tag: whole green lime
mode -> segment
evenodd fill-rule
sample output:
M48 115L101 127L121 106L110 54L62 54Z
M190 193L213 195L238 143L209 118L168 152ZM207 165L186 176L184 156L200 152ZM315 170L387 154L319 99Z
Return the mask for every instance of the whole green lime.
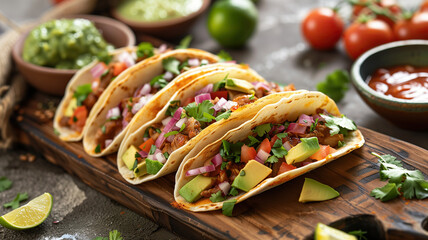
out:
M224 47L239 47L244 45L254 32L257 24L258 13L254 3L250 0L219 0L214 3L209 14L207 23L209 34Z

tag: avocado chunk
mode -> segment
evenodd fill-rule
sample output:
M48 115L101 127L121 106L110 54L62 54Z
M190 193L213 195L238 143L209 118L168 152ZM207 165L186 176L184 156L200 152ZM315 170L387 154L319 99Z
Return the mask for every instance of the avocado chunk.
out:
M231 186L242 190L247 192L257 185L259 183L269 175L272 171L272 169L254 160L250 160L240 172L239 174L234 180Z
M162 168L164 164L163 164L158 161L149 159L150 158L146 158L145 163L146 161L146 165L147 173L154 175L158 173L161 168Z
M242 80L234 78L227 78L226 81L225 88L229 90L233 90L246 93L253 94L255 93L255 89L252 83Z
M285 157L286 162L290 165L291 164L304 161L306 159L311 156L319 150L320 148L317 137L312 137L310 138L301 138L301 143L298 144L290 149Z
M322 201L332 199L339 196L340 194L335 190L329 186L321 183L315 180L309 178L305 178L305 181L300 195L299 202Z
M318 223L316 228L315 230L315 234L314 239L317 240L357 240L356 236L349 234L337 229L331 227L321 223Z
M139 163L135 169L134 168L134 173L135 177L143 176L143 175L147 174L146 163L146 162L142 161L144 162Z
M193 202L197 200L201 197L200 193L205 190L211 187L212 187L215 182L216 178L214 177L206 177L202 175L198 175L190 181L183 186L179 191L179 193L185 200L189 202Z
M74 111L77 107L77 99L74 97L73 97L68 104L67 108L65 109L64 116L69 117L71 117L74 113Z
M121 158L122 160L128 168L128 169L133 170L136 159L135 155L136 155L137 152L138 154L138 150L135 146L131 145L122 156Z

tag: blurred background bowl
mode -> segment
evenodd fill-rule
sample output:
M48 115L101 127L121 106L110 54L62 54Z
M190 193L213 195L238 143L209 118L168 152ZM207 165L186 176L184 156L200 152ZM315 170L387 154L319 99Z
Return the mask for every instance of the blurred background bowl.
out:
M111 12L112 16L118 20L126 24L132 28L137 36L146 34L157 37L167 40L176 40L187 35L190 29L198 18L206 11L210 4L211 0L202 0L202 6L196 11L188 15L165 20L149 22L145 21L136 21L128 19L122 15L118 12L117 7L114 7Z
M41 91L50 94L59 96L63 95L68 82L78 70L68 70L39 66L23 60L22 53L23 46L26 38L32 29L30 29L21 36L12 49L12 56L19 70L23 75L29 84ZM92 21L96 27L100 32L105 40L116 48L119 48L127 46L134 46L136 41L132 30L124 24L116 20L110 18L90 15L75 15L63 17L67 19L76 18L83 18Z
M401 128L416 130L428 130L428 101L416 101L390 97L376 91L368 86L366 80L368 76L373 74L377 69L382 68L404 65L410 65L416 67L424 67L428 66L428 41L424 40L407 40L405 41L399 41L386 44L379 46L368 51L358 58L353 65L351 70L352 82L358 93L368 106L383 117L387 119L394 124Z

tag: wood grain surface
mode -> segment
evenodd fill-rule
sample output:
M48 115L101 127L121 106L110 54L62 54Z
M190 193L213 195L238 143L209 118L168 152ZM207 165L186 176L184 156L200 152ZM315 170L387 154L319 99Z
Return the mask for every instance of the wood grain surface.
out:
M428 173L428 151L416 146L362 127L359 128L366 139L366 144L361 148L324 166L247 200L235 206L234 217L226 217L219 211L200 213L195 213L175 208L173 202L174 175L170 174L157 180L135 186L129 184L121 177L116 168L116 158L112 155L105 158L92 158L84 152L81 142L73 143L62 142L55 134L50 121L39 121L33 117L36 102L28 101L21 112L25 118L17 124L20 131L20 142L31 145L38 150L51 162L60 166L70 173L77 176L84 182L93 188L133 210L150 218L161 225L186 238L197 239L203 238L214 239L311 239L315 227L318 222L331 225L348 231L353 230L372 228L368 234L373 239L428 239L428 200L407 200L399 198L384 203L369 196L370 191L385 184L379 180L379 167L377 158L369 153L390 154L404 162L404 168L421 170L426 177ZM340 193L340 197L327 201L315 203L299 203L298 200L305 177L313 178L336 189Z

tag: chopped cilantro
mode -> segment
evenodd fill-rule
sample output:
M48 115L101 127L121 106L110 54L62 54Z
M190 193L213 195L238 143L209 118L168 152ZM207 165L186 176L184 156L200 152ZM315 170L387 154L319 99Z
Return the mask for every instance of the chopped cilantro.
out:
M221 170L224 170L226 167L228 163L229 162L222 162L221 166Z
M104 71L101 76L102 77L106 76L110 71L109 69L108 69Z
M220 121L222 119L228 119L230 116L232 112L231 110L229 110L225 111L225 112L221 114L216 117L215 118L216 121Z
M359 240L367 240L367 237L363 236L368 233L365 231L359 230L356 230L348 232L348 234L356 236Z
M233 210L235 203L236 205L237 200L235 199L230 199L232 200L225 201L223 204L222 209L222 213L227 216L231 217L232 215Z
M340 133L344 134L346 137L348 129L349 130L356 130L357 128L354 122L345 116L343 114L341 117L329 116L321 114L321 115L325 120L326 121L325 125L332 130L330 130L330 135L334 135Z
M282 140L277 139L272 147L271 151L276 157L281 158L288 154L288 152L284 147L282 144Z
M255 99L255 98L254 94L250 96L249 99L251 100Z
M172 131L167 133L163 136L166 138L170 136L175 135L179 133L178 131Z
M108 120L111 121L120 119L122 116L120 115L116 116L114 116L109 118Z
M95 151L94 149L95 153L100 153L101 151L101 146L102 145L98 144L95 149Z
M169 153L168 152L164 152L163 154L166 159L170 158L169 157Z
M77 117L75 116L73 116L73 121L74 123L78 121Z
M313 132L314 131L317 124L318 124L319 118L318 118L314 120L316 121L315 122L311 124L310 128L310 132Z
M231 55L225 51L223 50L222 50L216 55L220 58L220 62L222 62L231 61L232 59Z
M282 140L284 138L288 136L288 133L278 133L277 135L278 139Z
M123 240L122 236L121 238L121 233L116 230L112 230L114 231L110 231L109 234L109 240Z
M238 190L234 187L233 186L230 190L229 195L236 196L238 194Z
M190 35L185 36L182 40L181 40L179 44L176 48L177 49L185 49L189 47L191 40L192 42L192 36Z
M151 155L155 153L156 149L156 145L154 144L152 145L151 146L151 147L149 151L150 156Z
M255 145L261 142L256 138L250 135L248 137L249 141L250 140L249 144L246 145L250 147Z
M194 103L196 102L191 103L184 107L184 109L186 112L187 116L195 118L197 121L202 122L210 122L213 120L204 116L207 114L213 115L215 111L212 107L215 105L208 100L206 100L199 104Z
M377 188L371 191L370 196L372 196L383 201L387 201L395 198L399 196L400 194L400 193L396 184L394 183L387 183L385 186Z
M274 155L273 155L269 157L268 157L266 161L268 163L274 163L278 162L278 158Z
M324 93L334 100L334 101L339 102L344 96L346 92L349 88L348 86L349 84L349 73L345 70L337 70L327 75L327 76L325 80L317 84L316 89L317 87L317 90Z
M272 128L270 123L265 123L267 124L263 124L258 126L253 129L253 132L257 133L258 136L261 137L270 132L271 128Z
M180 106L180 100L173 100L172 102L171 100L168 108L165 114L165 116L173 116L175 112Z
M214 203L215 202L220 202L225 200L226 198L222 196L222 191L218 191L218 192L212 194L210 198L208 199L212 200L210 201Z
M13 209L15 209L19 207L19 203L28 199L28 194L26 193L18 193L16 197L10 202L3 204L3 207L7 208L10 207Z
M105 134L106 132L106 127L104 124L101 128L102 133Z
M214 120L217 118L212 115L206 112L205 113L204 111L203 116L208 119Z
M184 69L184 70L188 70L189 65L188 61L184 61L179 65L179 69L180 71Z
M75 92L73 96L76 98L77 106L82 106L83 101L87 98L88 95L92 92L91 83L87 83L89 84L83 84L77 87Z
M344 146L347 144L343 141L338 141L338 145L337 145L339 148Z
M163 76L164 75L159 75L155 77L150 81L150 85L153 86L155 86L159 88L160 89L161 89L168 85L169 82L164 79Z
M135 159L141 158L141 156L139 152L136 152L135 155Z
M162 63L163 67L165 70L177 75L181 74L180 73L179 69L180 61L175 58L171 57L165 59L163 59Z
M231 143L225 140L222 140L222 145L220 149L220 155L225 159L236 162L236 163L240 162L240 157L241 147L242 147L244 143L240 142L235 143Z
M154 48L152 44L148 42L141 42L138 46L137 51L136 53L138 58L146 58L150 57L154 55Z
M135 160L133 166L131 170L135 170L133 169L137 168L138 164L138 162L139 161Z
M3 176L4 177L0 177L0 192L2 192L11 188L12 184L12 180L11 182L7 177Z

